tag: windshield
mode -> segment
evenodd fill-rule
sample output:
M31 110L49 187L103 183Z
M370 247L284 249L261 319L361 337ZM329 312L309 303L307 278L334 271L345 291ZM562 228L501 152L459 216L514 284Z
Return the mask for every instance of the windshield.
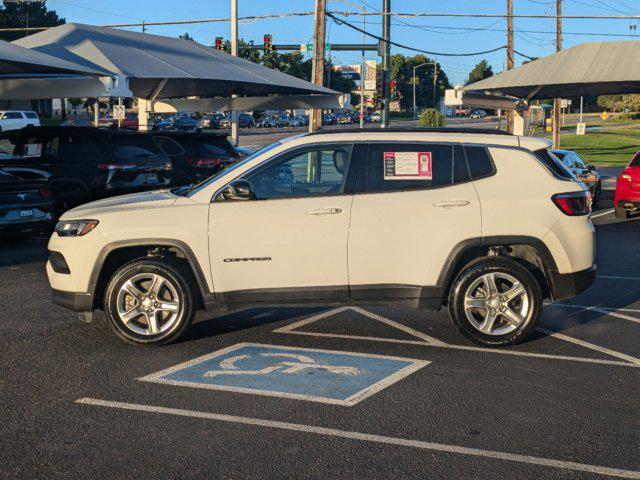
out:
M184 195L189 197L195 194L215 181L230 173L248 162L265 153L283 144L281 142L277 141L257 151L251 155L240 161L231 165L193 187L184 194Z

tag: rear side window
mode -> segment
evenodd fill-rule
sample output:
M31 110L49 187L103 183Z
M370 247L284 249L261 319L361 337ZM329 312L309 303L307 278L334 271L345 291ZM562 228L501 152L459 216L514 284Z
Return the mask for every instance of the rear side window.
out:
M5 119L23 119L23 117L21 113L19 112L6 112L2 118Z
M116 135L111 138L112 145L113 145L118 159L122 159L138 157L143 158L161 156L163 152L160 149L157 143L150 136L142 135Z
M25 114L26 118L33 119L37 119L39 118L37 114L34 112L24 112L24 116Z
M448 145L420 143L384 144L370 144L365 167L365 176L359 180L358 191L377 192L419 189L425 189L449 185L463 180L465 172L458 168L454 168L454 145Z
M636 153L629 165L629 167L639 167L640 165L640 153Z
M562 179L569 180L573 179L571 172L555 157L546 149L540 149L533 152L534 156L555 176Z
M494 174L494 167L487 149L483 147L465 146L465 151L470 174L471 179L478 179Z

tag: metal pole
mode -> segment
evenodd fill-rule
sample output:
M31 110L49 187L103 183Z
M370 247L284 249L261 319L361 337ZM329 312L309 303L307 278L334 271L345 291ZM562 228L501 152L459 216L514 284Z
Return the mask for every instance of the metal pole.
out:
M96 98L94 104L94 126L97 127L98 127L99 123L99 98Z
M324 82L324 78L325 42L326 8L326 0L316 0L315 5L314 34L313 41L312 80L314 84L323 86ZM309 132L317 131L322 128L322 109L312 109L309 125Z
M580 109L579 122L582 123L583 121L583 98L581 95L580 100Z
M238 0L231 0L231 55L238 56ZM239 142L238 121L238 112L234 109L231 114L232 115L231 122L231 142L234 146L238 146ZM232 98L236 98L238 95L232 95Z
M122 106L123 101L122 97L119 97L118 100L118 105ZM120 129L122 126L122 121L119 117L118 122L118 128Z
M557 98L554 100L553 123L553 144L554 148L560 148L560 141L561 99ZM562 0L557 0L556 6L557 8L557 36L556 41L557 51L562 50Z
M360 128L364 128L364 113L365 91L365 52L364 48L366 40L366 17L367 16L363 15L363 28L362 43L361 70L360 77L361 75L361 87L360 110ZM366 7L362 6L362 10L364 14L366 11Z
M415 65L413 68L413 115L414 119L417 118L417 113L416 94L416 71L417 67Z
M513 0L507 0L507 30L508 34L507 43L507 70L510 70L514 68L514 33L513 10ZM509 133L513 133L514 123L514 110L506 110L507 130Z
M391 0L383 0L383 12L382 35L384 41L383 70L384 93L382 118L381 127L385 128L389 126L389 88L388 84L390 80L390 46L389 42L390 38L390 14L391 8L390 4Z

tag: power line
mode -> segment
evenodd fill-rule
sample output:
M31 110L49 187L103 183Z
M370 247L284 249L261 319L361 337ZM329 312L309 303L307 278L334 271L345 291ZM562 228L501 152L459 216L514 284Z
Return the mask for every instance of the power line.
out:
M498 51L507 47L504 45L491 49L479 52L461 53L452 53L434 52L416 48L397 43L397 42L388 41L389 44L400 48L430 55L459 57L474 56L481 55ZM369 33L350 23L340 19L328 11L326 15L334 19L338 25L342 24L379 41L386 42L382 37ZM519 54L528 58L532 58L523 54Z

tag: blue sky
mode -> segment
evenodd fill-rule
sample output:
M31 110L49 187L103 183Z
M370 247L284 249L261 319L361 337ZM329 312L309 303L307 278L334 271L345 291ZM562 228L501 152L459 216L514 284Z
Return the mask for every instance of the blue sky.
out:
M85 0L48 0L48 6L70 21L100 25L118 23L164 21L188 19L227 17L230 10L230 0ZM431 51L444 52L470 52L491 49L506 43L506 20L491 18L478 19L418 17L392 19L392 41ZM240 23L239 34L242 38L260 43L264 33L272 33L274 43L306 43L312 36L313 16L298 18L268 19ZM569 20L564 21L564 48L587 41L620 40L635 38L631 33L630 26L640 21L620 20ZM453 13L504 13L507 0L459 0L455 2L444 2L440 0L392 0L392 11L404 13L432 12ZM543 56L555 51L555 19L516 19L516 50L532 56ZM564 15L640 15L640 0L564 0ZM314 0L239 0L239 16L309 11L314 9ZM491 63L496 73L504 68L506 54L503 50L491 54L469 57L437 57L454 84L464 82L470 69L483 58ZM189 25L148 27L148 33L176 36L186 31L199 42L212 44L216 36L229 37L229 24L224 22ZM555 0L514 0L516 14L555 14ZM328 41L334 43L357 43L361 41L361 34L331 21L328 24ZM382 0L328 0L328 10L353 11L364 5L369 11L381 8ZM359 52L334 52L332 61L343 64L359 63ZM367 17L367 29L376 34L381 32L380 17ZM348 21L361 26L361 18L349 17ZM392 52L412 53L393 47ZM367 58L377 58L374 52L368 52Z

